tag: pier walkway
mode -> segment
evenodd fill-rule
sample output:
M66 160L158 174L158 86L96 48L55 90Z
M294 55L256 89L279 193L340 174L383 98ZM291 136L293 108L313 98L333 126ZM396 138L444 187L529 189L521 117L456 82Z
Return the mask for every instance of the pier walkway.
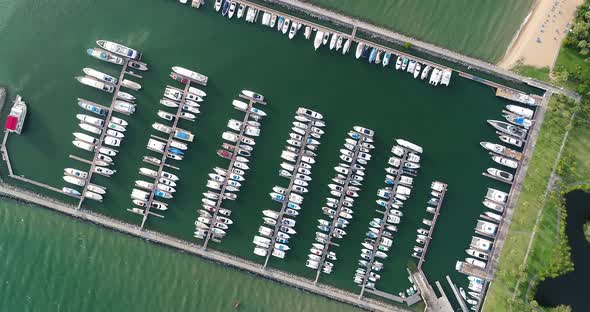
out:
M328 239L327 239L323 249L320 261L318 261L318 267L314 283L316 284L319 280L321 274L331 245L335 245L338 246L338 244L332 242L334 231L338 222L337 220L342 210L344 201L347 196L346 192L347 192L350 185L350 181L352 180L353 170L354 167L357 162L360 151L362 144L368 138L364 133L359 133L360 137L357 142L352 152L353 154L352 160L350 164L350 170L346 176L345 183L342 187L343 191L338 201L328 234Z
M250 117L253 113L254 104L261 104L266 105L265 102L240 94L240 98L247 99L249 102L243 118L239 134L238 134L234 149L233 149L228 167L226 173L226 177L221 186L218 198L214 207L214 212L212 216L205 240L202 248L207 249L208 244L212 237L217 238L213 231L222 204L224 200L224 195L228 186L228 182L230 181L229 174L231 174L235 164L236 159L239 155L238 153L240 149L239 146L246 130L248 123ZM264 118L261 115L260 118Z
M400 166L399 164L400 171L396 176L393 184L395 188L392 192L392 196L387 202L386 208L384 206L385 212L377 211L383 213L383 217L382 220L377 237L373 246L371 257L366 267L366 271L361 284L361 290L359 294L359 300L363 297L371 270L376 259L375 254L377 250L384 233L387 224L387 220L390 215L390 208L393 203L396 199L395 195L393 195L396 191L400 180L402 175L401 168L403 168L405 163L406 163L409 153L406 149L403 154L400 158Z
M77 206L77 210L81 208L82 204L86 197L85 195L87 191L88 187L91 183L93 174L95 173L96 163L97 157L101 148L103 147L103 143L107 132L108 126L112 116L113 110L114 105L117 100L117 95L121 87L128 64L130 59L124 57L124 62L115 88L110 106L107 110L107 115L104 121L103 126L99 128L102 130L97 143L95 147L91 165L82 191L80 199Z
M444 184L444 189L439 193L441 194L433 217L432 224L429 228L429 232L421 255L419 259L419 262L417 266L418 270L422 270L422 266L425 261L426 254L435 228L436 222L438 218L440 210L443 204L444 198L447 191L448 186L446 183L442 183Z
M494 74L508 80L519 81L534 87L553 93L561 94L579 100L581 96L576 93L565 89L561 87L557 87L545 82L523 76L501 68L493 64L471 57L428 43L395 32L333 11L308 3L298 0L265 0L265 1L281 5L290 9L303 12L313 17L329 21L355 29L359 31L364 31L371 35L399 44L409 43L416 49L438 57L474 68L481 71ZM262 6L258 6L264 11L269 11L269 9ZM249 1L240 1L249 5ZM323 25L318 28L326 28Z
M238 269L243 270L274 281L331 299L356 306L370 311L389 312L407 312L407 310L371 299L357 300L355 294L325 285L318 285L307 279L273 269L262 269L260 264L213 250L207 250L197 245L172 237L148 230L140 230L139 227L128 224L85 209L78 209L74 206L68 205L52 199L43 197L28 191L3 184L0 184L0 195L25 201L34 204L86 221L127 234L202 257L202 258L224 264Z
M167 139L165 140L166 144L163 150L161 160L159 165L158 165L156 177L154 179L153 188L150 192L149 198L146 202L146 204L140 227L140 229L143 229L148 219L154 198L155 194L155 190L158 189L159 179L162 173L164 165L168 157L167 157L172 140L175 135L180 115L182 112L182 108L184 104L187 97L189 88L190 88L191 80L189 79L185 85L183 90L182 97L176 112L175 113L175 117L171 126L171 130L169 135Z
M440 293L441 293L441 297L438 297L422 271L418 269L418 271L412 274L414 280L426 305L425 311L442 312L452 312L454 311L451 304L443 290L439 282L436 282L437 287Z
M297 168L299 168L301 164L303 156L306 156L307 147L310 143L307 139L310 135L317 119L313 118L310 116L304 116L310 120L310 121L304 135L302 135L303 138L301 146L295 162L294 165L295 170L294 170L292 175L289 179L289 183L286 189L285 194L285 200L281 204L281 209L278 217L275 224L273 233L271 237L271 242L269 248L267 248L267 253L263 268L266 268L273 250L275 246L273 246L276 241L282 221L289 203L289 197L293 190L294 183L297 178Z

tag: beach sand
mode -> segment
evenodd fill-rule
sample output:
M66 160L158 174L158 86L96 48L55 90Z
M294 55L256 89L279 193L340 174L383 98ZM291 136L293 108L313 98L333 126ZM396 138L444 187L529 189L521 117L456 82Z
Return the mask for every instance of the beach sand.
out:
M541 68L546 67L553 68L556 59L562 42L573 23L576 8L583 3L583 0L537 0L533 6L532 10L523 23L515 39L508 48L504 58L497 64L502 68L509 69L518 63Z

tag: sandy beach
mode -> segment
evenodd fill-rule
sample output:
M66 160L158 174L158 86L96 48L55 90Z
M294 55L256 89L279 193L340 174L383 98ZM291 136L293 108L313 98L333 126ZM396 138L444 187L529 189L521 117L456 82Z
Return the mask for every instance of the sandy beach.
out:
M562 40L564 39L572 24L575 13L577 7L583 3L583 0L537 0L534 4L530 14L526 18L517 35L509 47L504 57L498 64L501 68L509 69L520 62L525 65L529 65L537 67L547 67L552 68L558 55Z

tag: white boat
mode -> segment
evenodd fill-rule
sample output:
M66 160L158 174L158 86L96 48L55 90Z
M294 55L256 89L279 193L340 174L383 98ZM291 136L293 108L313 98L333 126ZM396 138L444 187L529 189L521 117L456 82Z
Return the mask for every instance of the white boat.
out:
M190 94L194 94L200 97L205 97L208 95L205 92L197 88L193 87L189 87L188 93L189 92Z
M176 66L172 67L172 70L178 74L193 80L205 83L208 81L208 77L198 73L179 66Z
M365 44L361 42L357 46L355 56L356 59L360 59L363 53L365 46Z
M487 171L488 174L497 178L504 181L508 182L512 182L513 178L513 174L510 173L499 169L493 168L488 168Z
M517 168L519 163L516 161L512 159L507 158L500 156L493 156L492 159L494 161L497 163L507 167L515 169Z
M316 33L314 40L314 49L316 50L321 46L324 35L324 32L319 30Z
M215 0L214 7L217 12L219 12L221 9L222 4L223 0Z
M239 4L237 11L237 15L235 16L239 19L242 18L243 14L244 14L244 9L245 11L246 6L242 4ZM216 10L218 11L217 8Z
M76 139L82 141L92 144L94 144L98 143L98 139L94 137L84 133L74 132L73 134Z
M420 63L417 63L415 67L414 74L413 72L414 78L418 78L418 77L420 74L422 66Z
M263 102L264 100L264 96L258 93L248 90L241 90L241 93L246 96L260 102Z
M351 40L349 37L344 44L342 51L342 54L345 55L350 49L351 44Z
M335 48L336 48L337 39L338 35L336 33L332 33L331 40L330 39L329 49L332 50Z
M452 70L448 68L443 70L442 71L442 75L440 79L440 81L441 85L448 86L452 75Z
M83 179L82 179L72 176L67 175L63 177L64 181L68 182L68 183L80 186L84 186L86 183L87 182Z
M102 133L102 129L92 125L83 123L80 123L79 126L82 129L94 134L100 135Z
M115 88L113 85L107 84L94 78L87 76L78 76L74 78L80 82L80 83L106 92L111 93L113 92Z
M102 201L103 197L101 194L99 194L89 191L85 191L84 193L84 197L95 200L100 201Z
M114 42L109 41L105 40L97 40L96 43L97 45L106 50L112 52L121 56L136 60L142 59L141 58L141 53L135 50Z
M120 91L118 91L117 94L117 98L118 98L131 102L132 102L137 99L132 95L126 92Z
M430 65L427 65L423 70L421 74L420 79L423 80L427 78L429 73L432 68Z
M285 19L284 23L283 23L281 31L283 34L287 34L291 22L289 18Z
M532 118L534 114L534 110L515 105L507 105L506 107L508 111L527 118Z
M298 28L298 23L294 22L293 22L290 27L289 32L288 38L291 40L294 38L297 32Z
M65 168L64 171L66 174L77 177L81 179L85 179L88 177L88 173L87 172L72 168Z
M235 13L236 9L236 7L237 3L235 1L231 1L230 6L228 12L228 18L231 19Z
M523 141L507 135L500 135L499 138L502 142L513 145L518 147L522 147L523 143Z
M306 26L305 28L304 35L305 39L309 39L311 35L312 31L312 28L310 26ZM273 27L272 25L271 27Z
M83 68L83 72L87 75L97 79L104 82L111 84L116 84L118 80L117 78L111 76L91 68Z
M140 84L133 81L127 79L123 79L121 82L121 86L131 89L136 91L141 89L141 85Z
M95 150L95 146L86 142L78 140L74 140L73 142L72 140L73 145L79 148L92 152Z
M401 139L396 139L397 144L406 148L410 149L419 153L423 153L423 148L415 144L405 140Z
M74 189L67 187L63 187L62 190L63 193L66 194L76 196L80 196L81 194L80 192Z
M113 109L119 112L125 113L128 114L132 114L134 113L136 109L136 105L125 101L120 100L116 100L114 104Z

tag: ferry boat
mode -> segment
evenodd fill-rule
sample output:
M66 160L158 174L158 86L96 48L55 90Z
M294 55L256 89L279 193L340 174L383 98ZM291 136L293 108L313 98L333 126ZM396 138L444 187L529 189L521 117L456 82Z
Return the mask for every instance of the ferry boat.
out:
M18 134L21 134L24 122L27 112L27 106L20 95L17 95L14 101L14 103L6 120L5 125L5 130L11 132Z
M124 57L136 60L140 60L142 56L140 52L117 43L105 40L97 40L96 43L97 45L106 50L114 53Z
M122 58L115 55L106 51L101 50L96 48L90 48L88 49L87 50L87 54L97 59L111 63L119 65L121 65L125 62Z
M92 77L104 82L112 84L116 84L118 80L117 78L111 76L91 68L83 68L83 72L88 76Z
M101 81L100 81L88 76L78 76L74 78L79 81L79 82L83 84L106 92L111 93L113 92L115 88L113 85L107 84Z

